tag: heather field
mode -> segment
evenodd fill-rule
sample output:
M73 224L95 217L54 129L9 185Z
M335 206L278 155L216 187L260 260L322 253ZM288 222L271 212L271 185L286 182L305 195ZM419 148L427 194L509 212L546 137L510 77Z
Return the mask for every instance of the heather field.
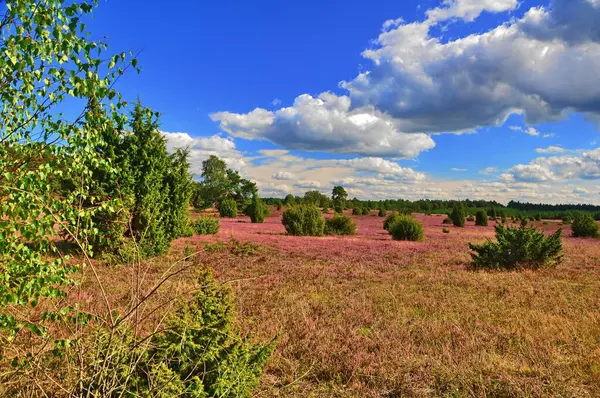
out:
M238 312L239 323L252 339L264 340L277 339L277 347L268 364L256 397L353 397L448 396L537 397L541 396L592 397L600 395L600 246L597 240L570 238L570 227L565 224L564 261L554 269L514 272L476 272L466 269L470 259L468 244L494 237L493 221L488 227L477 227L470 221L465 228L448 227L451 233L443 233L442 216L416 214L425 227L425 240L420 243L393 241L382 228L383 218L374 215L352 216L357 225L357 235L345 237L288 237L281 223L281 213L273 209L263 224L251 224L248 218L222 219L219 234L177 239L169 255L150 259L142 283L150 286L170 268L182 271L163 285L156 296L144 304L148 325L155 325L180 299L194 289L194 275L202 264L212 267L219 281L231 287ZM126 306L133 294L129 289L134 271L127 267L97 267L107 289L106 293L113 304ZM102 305L92 274L87 270L82 286L70 298L90 307ZM560 227L559 222L533 223L548 234ZM175 262L189 253L198 254L183 262Z

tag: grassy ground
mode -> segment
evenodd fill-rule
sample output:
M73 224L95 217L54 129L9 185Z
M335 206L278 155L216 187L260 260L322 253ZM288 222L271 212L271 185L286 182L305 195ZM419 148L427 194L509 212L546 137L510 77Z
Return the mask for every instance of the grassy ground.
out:
M493 237L493 227L476 227L470 223L463 230L451 227L449 235L442 233L442 216L416 216L425 224L426 238L424 243L393 242L382 228L383 218L368 216L353 217L358 223L358 236L307 238L285 236L276 211L264 224L250 224L246 218L221 220L221 233L215 237L195 237L178 240L169 256L151 260L142 284L149 286L165 272L165 267L187 252L201 250L217 241L228 242L232 236L240 242L255 242L259 247L237 245L232 254L231 246L201 253L189 262L190 268L166 284L155 299L148 303L149 323L160 320L159 312L151 313L153 305L164 304L168 310L178 297L194 288L194 269L201 264L212 266L219 280L230 285L235 294L241 326L255 338L266 340L278 335L277 349L269 363L257 397L389 397L412 396L544 396L591 397L600 395L600 242L592 240L564 238L565 260L557 269L517 272L470 272L466 268L470 258L466 244ZM105 283L109 300L116 305L125 305L134 293L128 287L133 273L126 267L100 268L100 277ZM102 302L90 274L74 298L90 307L101 306ZM549 233L559 227L557 223L535 223Z

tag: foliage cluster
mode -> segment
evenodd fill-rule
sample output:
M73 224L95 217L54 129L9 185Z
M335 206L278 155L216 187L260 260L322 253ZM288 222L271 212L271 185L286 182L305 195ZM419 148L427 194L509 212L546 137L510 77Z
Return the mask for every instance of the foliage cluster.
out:
M314 205L297 205L287 208L282 215L282 222L288 234L296 236L323 236L325 223L319 208Z
M197 208L201 209L215 206L220 209L223 200L230 199L236 201L236 207L244 210L257 191L255 182L242 178L237 171L227 168L226 162L213 154L206 160L202 162L202 181L194 184L193 204Z
M90 363L75 396L148 396L167 397L178 396L201 397L217 396L228 397L250 397L260 378L266 361L273 351L274 344L253 344L242 338L241 334L234 321L235 314L230 292L227 288L216 283L210 272L204 271L199 278L199 289L191 300L169 317L164 328L152 335L149 340L136 338L132 330L123 327L112 333L101 329L97 332L92 346L86 353L86 362Z
M214 217L200 216L194 221L193 226L194 232L201 235L212 235L218 233L220 228L220 224L218 219Z
M232 198L225 198L219 203L218 207L219 213L221 217L229 218L233 218L237 217L238 213L238 209L237 202Z
M250 217L252 223L263 223L265 218L269 215L269 209L267 205L259 198L257 194L255 194L250 204L247 206L245 211L246 215Z
M390 228L391 225L400 219L401 215L395 212L393 212L385 218L383 226L383 229L389 232Z
M424 237L424 230L422 224L417 220L411 216L405 215L400 215L389 227L389 232L394 240L415 241L422 241Z
M356 225L350 216L337 214L333 217L327 218L325 221L324 233L328 235L356 235Z
M506 227L501 224L495 226L496 242L489 240L480 245L469 244L470 249L475 252L471 254L473 260L471 265L473 269L505 269L509 270L521 268L538 268L556 265L562 259L562 229L547 237L541 231L523 226L519 228L513 227Z
M484 210L479 210L476 214L475 221L475 225L480 226L488 226L488 215L486 211Z
M595 238L599 237L599 229L598 225L591 214L581 213L576 216L571 224L572 232L572 237L588 237Z
M454 226L459 227L464 227L465 225L465 220L466 216L464 208L459 205L455 207L450 215L450 219L451 219Z

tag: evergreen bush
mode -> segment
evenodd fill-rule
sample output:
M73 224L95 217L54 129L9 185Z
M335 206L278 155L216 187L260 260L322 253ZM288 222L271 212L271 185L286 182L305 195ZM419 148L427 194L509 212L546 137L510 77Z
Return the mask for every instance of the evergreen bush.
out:
M417 220L410 216L405 215L401 215L394 223L390 225L389 232L394 240L413 241L422 241L424 237L424 230L422 224Z
M356 235L356 225L350 216L336 214L334 217L328 218L325 221L324 233L327 235Z
M193 224L193 228L195 233L202 235L210 235L218 233L220 228L220 224L218 219L214 217L201 216L195 220Z
M599 235L599 229L598 225L591 214L587 213L582 213L576 215L571 225L573 237L588 237L597 238Z
M562 259L562 229L547 238L541 231L523 226L519 228L509 227L500 224L495 227L497 242L488 241L480 245L470 244L472 260L471 268L476 269L502 269L509 270L521 268L530 268L534 269L556 265Z
M488 216L485 210L478 210L476 214L475 224L478 226L488 226Z
M266 344L253 344L244 337L234 321L235 314L230 291L223 285L216 283L210 272L206 271L199 277L199 290L190 301L168 318L164 327L150 338L137 338L132 330L123 327L111 332L102 329L97 332L92 347L84 353L88 366L74 396L93 396L214 397L250 397L258 384L265 364L274 349L274 342Z
M458 205L456 206L455 206L450 216L451 219L454 226L460 227L464 227L465 225L465 212L463 207L459 205Z
M264 219L268 216L269 212L268 206L255 194L253 197L252 202L247 206L245 211L246 215L250 217L252 223L264 223Z
M384 221L383 228L385 230L389 232L391 225L397 221L401 218L400 214L394 212L386 217Z
M236 201L231 198L227 198L220 202L218 209L221 217L229 218L233 218L237 217L238 210Z
M296 236L322 236L324 232L325 221L322 216L319 208L314 205L297 205L286 209L282 216L282 222L288 234Z

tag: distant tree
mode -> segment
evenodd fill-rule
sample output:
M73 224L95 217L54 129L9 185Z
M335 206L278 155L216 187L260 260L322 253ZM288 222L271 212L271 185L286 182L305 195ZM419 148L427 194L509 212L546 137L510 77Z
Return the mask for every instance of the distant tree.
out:
M211 206L219 202L225 198L228 190L227 166L225 162L216 156L212 155L206 160L202 162L202 176L203 180L201 184L201 194L205 202Z
M304 203L307 204L311 204L316 206L320 206L324 203L323 202L328 198L320 192L316 190L310 190L312 191L307 191L304 196Z
M285 197L284 202L286 206L291 206L295 204L296 202L295 198L293 195L289 194Z
M346 201L348 197L348 195L345 189L341 186L334 186L334 187L332 191L332 200L335 201L337 200Z
M231 198L236 201L237 206L244 209L249 203L252 197L257 191L255 183L241 177L237 171L228 168L225 162L217 156L212 155L206 160L202 162L202 181L196 185L195 199L194 201L198 208L215 206L219 206L220 202L227 198Z

